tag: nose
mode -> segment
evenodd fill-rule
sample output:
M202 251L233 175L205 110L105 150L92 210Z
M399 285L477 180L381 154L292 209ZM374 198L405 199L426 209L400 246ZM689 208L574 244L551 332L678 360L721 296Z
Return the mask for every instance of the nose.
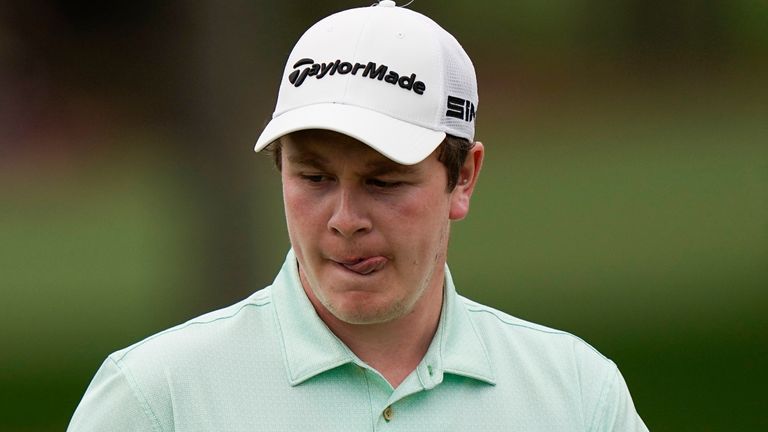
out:
M358 234L369 232L372 228L372 224L365 204L361 196L349 187L340 187L337 191L337 197L333 211L328 223L328 228L335 233L345 237L352 237Z

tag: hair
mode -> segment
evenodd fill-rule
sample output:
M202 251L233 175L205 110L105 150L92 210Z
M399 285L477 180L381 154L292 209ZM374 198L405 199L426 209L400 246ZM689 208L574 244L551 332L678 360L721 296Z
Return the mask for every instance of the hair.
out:
M437 150L438 160L446 167L447 181L447 191L450 192L457 186L461 169L466 160L468 154L474 144L466 139L446 134L446 138L442 141ZM282 166L282 144L280 138L269 144L264 150L272 156L276 168L281 172Z

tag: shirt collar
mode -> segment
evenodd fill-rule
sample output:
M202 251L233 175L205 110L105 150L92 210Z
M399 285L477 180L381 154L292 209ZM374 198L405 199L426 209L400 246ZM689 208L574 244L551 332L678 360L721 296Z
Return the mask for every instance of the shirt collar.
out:
M334 335L316 313L305 293L300 282L295 254L290 249L283 266L271 287L278 327L280 333L289 383L294 386L322 373L347 363L363 364L350 349ZM442 382L444 373L459 375L495 384L491 364L484 345L476 330L460 297L456 292L450 273L446 267L444 303L437 332L424 358L417 368L417 375L425 388L431 388Z
M294 386L316 375L344 364L354 361L354 354L336 337L319 317L304 291L299 278L297 260L291 248L282 267L272 286L272 296L276 313L278 326L281 336L289 383Z
M463 376L479 380L494 385L495 381L492 365L485 346L471 319L462 297L457 294L450 272L446 265L445 272L445 292L439 327L420 367L426 363L427 367L433 362L437 362L437 367L432 365L433 374L431 380L419 374L428 389L430 380L435 385L442 381L442 375L446 373Z

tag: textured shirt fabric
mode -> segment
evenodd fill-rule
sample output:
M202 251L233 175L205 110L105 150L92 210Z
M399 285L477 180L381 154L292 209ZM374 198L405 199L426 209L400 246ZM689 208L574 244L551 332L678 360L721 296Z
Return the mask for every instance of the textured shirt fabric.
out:
M395 390L379 373L360 360L320 320L300 285L295 255L291 251L273 284L232 306L196 318L109 355L90 384L69 425L68 431L398 431L648 431L636 412L626 385L616 366L583 341L566 333L527 322L459 296L446 269L444 302L439 325L429 349L416 369Z

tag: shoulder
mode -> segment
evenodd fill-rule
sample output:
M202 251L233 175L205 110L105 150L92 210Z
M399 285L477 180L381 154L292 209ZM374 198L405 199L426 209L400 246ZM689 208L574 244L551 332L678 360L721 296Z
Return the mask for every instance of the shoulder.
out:
M464 305L474 329L484 346L496 372L502 376L523 374L536 379L539 384L549 383L556 386L565 386L585 390L588 386L592 392L599 392L601 386L613 378L618 370L613 362L584 340L568 332L530 322L460 296L460 300Z
M232 344L245 337L253 336L253 332L267 331L273 322L271 291L270 286L253 294L247 298L230 306L201 315L178 325L152 335L132 345L111 354L108 358L119 365L137 367L144 363L156 365L160 363L165 364L176 362L193 362L207 351L222 349L223 345Z
M209 394L209 390L219 385L229 388L236 386L238 377L233 371L261 368L265 365L280 364L279 350L271 349L270 335L274 339L274 314L272 310L271 289L268 287L231 306L205 314L156 334L109 355L91 382L70 424L70 430L173 430L173 411L188 406L197 406L199 396Z
M619 382L621 376L616 365L588 343L573 334L520 319L488 306L460 297L476 333L482 342L495 374L499 387L512 389L531 395L548 395L539 405L553 406L553 412L572 412L585 424L594 424L598 422L605 407L614 405L618 398L607 396L611 389L628 394Z
M606 357L582 339L570 333L521 319L499 310L476 302L465 297L458 296L468 313L472 322L481 333L484 338L491 338L491 342L501 342L513 337L515 343L527 342L552 349L559 349L574 347L588 351L599 360L610 362Z

